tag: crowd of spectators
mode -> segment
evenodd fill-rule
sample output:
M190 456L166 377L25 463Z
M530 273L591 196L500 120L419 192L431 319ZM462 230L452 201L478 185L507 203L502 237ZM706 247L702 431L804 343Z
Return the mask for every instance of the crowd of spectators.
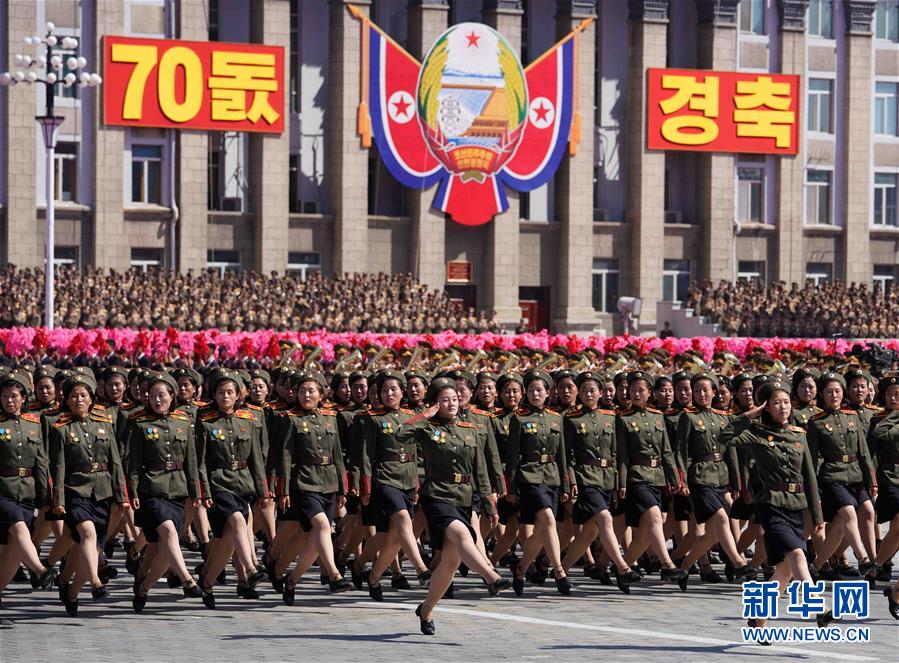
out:
M435 333L446 330L476 333L499 330L499 324L486 312L457 306L444 292L433 290L415 280L410 274L348 274L326 277L315 271L303 279L276 273L267 276L251 271L221 275L213 271L174 273L158 270L130 270L122 272L92 268L58 268L55 293L55 324L61 327L78 328L120 327L173 328L189 331L207 328L254 331L258 329L360 331L383 333ZM0 271L0 327L42 325L44 290L44 277L42 269L21 269L9 265Z
M839 335L846 338L896 338L899 327L899 296L895 287L885 292L877 285L828 282L816 285L809 281L802 287L795 283L789 286L784 281L766 285L753 281L741 280L736 283L722 280L716 285L709 281L691 284L685 306L714 323L718 323L723 334L748 337L818 338Z

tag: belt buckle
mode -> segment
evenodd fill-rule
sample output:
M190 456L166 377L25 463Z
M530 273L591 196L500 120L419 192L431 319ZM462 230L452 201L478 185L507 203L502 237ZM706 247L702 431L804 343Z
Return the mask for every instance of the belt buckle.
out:
M462 474L458 473L454 473L453 478L453 482L457 484L462 483Z
M660 463L660 459L651 459L650 462L650 467L653 468L659 467Z
M23 478L27 478L28 474L27 475L28 469L29 468L19 467L18 470L18 477Z
M331 463L331 458L328 456L322 456L322 461L321 461L323 465L330 465Z
M540 457L540 463L544 464L549 462L549 455L547 454L541 454Z
M100 471L100 463L91 463L91 473L96 473Z
M787 486L787 492L792 493L797 493L798 491L798 484L794 483L788 483Z
M164 470L167 471L172 471L174 468L174 464L170 461L165 461L164 464Z
M847 463L850 462L850 456L848 455L843 455L841 458L841 459L843 463Z
M238 461L231 461L230 464L229 468L231 471L235 471L239 469L239 465Z

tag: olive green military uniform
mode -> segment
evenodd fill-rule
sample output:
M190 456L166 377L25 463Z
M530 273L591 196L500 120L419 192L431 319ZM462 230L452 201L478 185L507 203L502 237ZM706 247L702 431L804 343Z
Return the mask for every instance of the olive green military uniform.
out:
M899 410L889 412L883 412L873 417L868 437L868 446L877 471L876 476L878 488L876 511L878 523L890 522L899 512Z
M726 448L719 443L720 432L728 425L729 417L725 411L712 408L702 409L690 406L684 410L680 417L676 432L676 456L679 468L686 478L686 482L690 487L697 486L725 487L732 484L731 473L736 478L736 467L728 470Z
M577 524L584 524L600 511L609 509L613 500L613 492L616 486L617 446L615 435L615 411L597 408L591 410L583 406L572 410L563 417L563 433L571 482L577 486L578 494L572 509L572 519Z
M638 483L660 487L667 485L673 492L680 484L674 453L668 435L664 415L655 408L638 408L633 406L618 413L616 424L616 432L618 472L618 489L624 489Z
M807 428L807 440L812 458L818 470L817 476L819 484L830 483L837 483L849 485L862 484L869 490L875 485L875 469L865 441L864 425L854 409L842 408L833 411L823 410L811 419Z
M490 478L494 493L501 497L507 493L507 489L504 472L504 460L499 451L492 422L493 417L489 412L470 405L459 408L458 418L462 421L474 424L479 428L479 441L484 452Z
M361 418L360 425L362 443L359 447L360 455L359 465L360 491L362 495L371 495L374 486L388 486L401 491L413 490L418 488L417 455L415 445L409 442L403 443L397 439L396 434L400 427L416 415L410 410L402 408L392 411L382 407L369 409Z
M282 440L277 477L276 493L280 496L291 495L301 491L345 495L347 491L345 470L337 427L337 414L334 410L321 409L310 411L295 408L277 415L276 434Z
M242 497L265 497L269 494L262 451L267 432L261 417L247 408L239 408L229 416L214 408L205 408L199 411L195 431L202 495L206 497L221 492L229 492Z
M807 430L808 423L812 418L821 412L821 409L814 405L809 405L793 408L791 415L790 423Z
M568 493L570 489L566 455L562 427L562 416L549 409L539 410L527 407L516 410L510 424L506 470L510 492L517 492L522 484L541 485L561 488L561 493Z
M29 509L35 506L40 507L46 505L49 499L49 470L40 417L33 412L23 413L16 417L0 412L0 497L24 505Z
M139 496L143 500L150 496L173 500L189 498L198 499L210 495L202 491L196 450L193 422L185 411L178 409L167 415L160 415L150 412L141 415L129 421L128 438L128 474L131 493Z

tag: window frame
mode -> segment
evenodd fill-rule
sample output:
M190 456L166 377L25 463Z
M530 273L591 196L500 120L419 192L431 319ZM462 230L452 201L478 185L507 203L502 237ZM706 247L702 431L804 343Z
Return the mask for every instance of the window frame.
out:
M877 0L873 22L873 37L877 41L894 44L899 44L899 0ZM883 20L883 36L880 35L881 17ZM893 10L887 14L887 8ZM892 29L893 34L889 35Z
M746 260L738 260L737 267L737 281L744 280L748 282L755 282L761 285L765 284L767 280L767 262L763 260L754 260L750 261ZM752 268L749 267L751 264Z
M805 281L813 281L813 284L816 288L824 283L833 283L833 263L825 263L807 262L805 270ZM822 269L823 271L814 272L810 270L814 269L811 265L815 265L817 269ZM829 266L829 271L826 270Z
M767 35L767 30L766 26L767 14L766 0L743 0L738 6L738 31L743 34L762 36ZM761 10L761 17L759 18L754 15L755 10ZM761 31L757 31L756 24L761 24ZM748 23L748 27L744 27L744 22ZM748 19L743 19L748 14Z
M834 138L834 117L836 90L836 81L833 75L809 74L807 80L806 99L807 103L806 114L806 132L817 138L823 137ZM826 129L820 129L821 109L826 102L827 124ZM827 82L828 91L812 90L812 82ZM815 108L814 117L817 121L815 127L810 126L813 118L812 108ZM812 98L815 98L814 104Z
M874 96L872 112L872 127L874 139L878 141L893 141L899 138L899 78L888 78L876 77L874 84ZM880 132L878 129L878 121L877 119L879 102L884 104L883 116L884 122L888 121L889 116L887 107L892 99L893 110L892 119L893 129L893 133ZM892 86L892 93L884 93L878 92L878 86L887 85Z
M894 228L899 227L899 171L883 171L875 170L872 188L873 197L871 209L872 213L871 226L875 228ZM893 189L893 216L891 224L888 218L888 207L886 203L886 191L891 188ZM884 198L881 208L881 217L888 222L878 221L876 209L878 198L882 195ZM877 176L886 176L892 178L892 183L878 183Z
M55 203L78 203L78 186L80 147L80 141L67 138L58 140L54 151L53 172L53 197ZM64 166L69 163L73 169L71 177L72 190L68 198L64 198L63 186L65 179ZM65 152L60 149L64 145L73 146L73 153Z
M238 274L242 272L241 251L234 249L207 249L207 253L206 270L214 270L219 272L220 278L224 278L226 272L232 272ZM235 254L227 257L236 257L236 261L225 259L224 253Z
M804 191L805 195L804 204L804 225L809 226L819 226L831 227L835 225L835 220L833 199L834 195L833 176L833 167L828 167L824 168L821 167L817 168L806 168L805 174ZM810 173L822 173L827 176L826 189L827 218L827 222L823 223L818 220L820 215L816 215L816 219L812 223L809 219L810 201L810 196L812 188L817 189L825 188L822 183L810 181ZM816 195L816 208L820 211L820 195L820 191Z
M591 274L592 278L591 302L594 310L603 313L617 313L617 301L620 296L620 261L616 258L594 258ZM597 277L600 283L600 300L602 304L601 308L596 307L596 294ZM612 289L609 280L613 275L616 280L616 287ZM611 289L615 291L614 302L609 299Z
M887 294L894 288L896 281L896 272L897 266L892 264L876 264L872 266L872 286L881 285L881 291L883 294ZM890 275L877 274L878 268L885 268L890 270Z
M314 251L289 251L288 255L287 274L297 274L302 281L305 281L310 273L321 272L322 267L321 260L321 253ZM315 256L316 262L298 262L293 260L292 256L295 258L299 256Z
M690 260L670 259L664 259L663 264L663 296L662 301L677 303L681 303L685 301L692 277L692 266ZM666 299L664 295L666 288L666 284L669 279L672 279L672 299ZM686 276L686 281L685 285L680 281ZM682 284L684 292L680 293ZM676 263L678 267L671 266ZM686 270L682 267L686 264ZM675 298L681 295L681 299Z
M807 31L809 36L813 38L825 40L834 40L834 24L833 0L809 0L807 20ZM822 34L821 24L821 20L825 15L829 15L829 34ZM817 15L819 22L819 26L813 27L814 9L815 7L819 8ZM819 10L827 7L826 13Z
M735 164L735 178L734 219L741 224L765 224L767 216L766 201L768 171L765 162L743 161ZM757 184L759 188L759 220L751 219L752 199L752 184L757 183L753 180L745 180L740 177L741 172L749 170L757 170L760 175L760 180ZM749 182L749 213L746 218L741 218L742 207L740 197L741 182Z

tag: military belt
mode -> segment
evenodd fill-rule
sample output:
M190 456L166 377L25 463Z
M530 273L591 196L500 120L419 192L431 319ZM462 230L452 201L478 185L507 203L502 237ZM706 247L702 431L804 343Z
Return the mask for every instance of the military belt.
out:
M322 466L333 465L334 463L333 457L327 456L304 456L299 458L299 464L307 466Z
M430 475L429 478L432 481L443 482L457 484L469 484L471 481L471 476L466 474L454 473L455 474L439 475Z
M247 461L244 460L240 461L229 461L221 462L216 465L214 469L235 471L238 470L247 469L248 465Z
M598 459L579 455L577 458L578 463L588 466L606 468L612 467L614 463L609 459L604 458Z
M403 463L414 462L416 459L414 454L406 453L386 452L378 456L381 462L398 462Z
M185 464L181 461L164 461L166 462L148 463L144 463L144 468L151 471L164 471L169 472L182 470Z
M779 484L774 484L768 487L770 491L774 491L790 493L802 493L804 490L804 484L800 483L783 483Z
M74 464L70 467L71 471L81 473L88 473L90 474L104 472L108 472L108 463L91 463L89 464Z
M536 462L546 464L555 462L556 458L554 454L543 454L536 452L525 454L521 458L526 462Z
M661 467L661 458L651 458L639 457L631 462L632 465L654 468Z
M13 467L4 467L0 468L0 477L12 477L27 478L33 475L32 469L21 467Z
M828 463L849 463L858 461L858 456L853 454L847 455L829 455L824 457L824 461Z
M720 453L711 453L691 458L691 463L706 462L715 462L723 460L723 455Z

